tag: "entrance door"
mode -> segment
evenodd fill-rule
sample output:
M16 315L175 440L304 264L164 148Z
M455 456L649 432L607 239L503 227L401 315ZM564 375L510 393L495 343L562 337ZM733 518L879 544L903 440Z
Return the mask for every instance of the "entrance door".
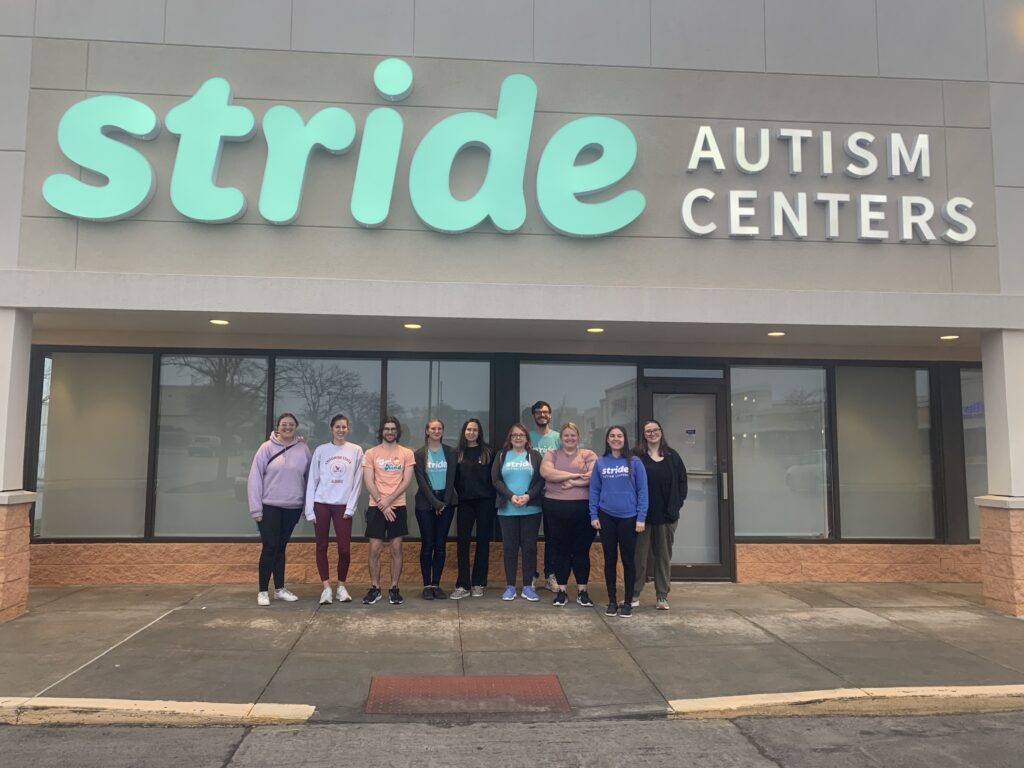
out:
M662 424L667 443L679 453L686 467L689 490L676 531L672 555L672 575L674 579L702 580L733 579L733 541L729 501L729 484L727 466L727 438L724 383L703 381L691 383L673 382L661 385L650 383L644 386L640 405L641 427L644 419L654 418Z

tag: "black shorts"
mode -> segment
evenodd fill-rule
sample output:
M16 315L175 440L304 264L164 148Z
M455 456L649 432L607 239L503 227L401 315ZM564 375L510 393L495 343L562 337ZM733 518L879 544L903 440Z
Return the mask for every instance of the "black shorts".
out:
M388 521L378 507L368 507L366 511L366 525L365 536L372 539L388 539L404 537L408 535L407 511L405 506L392 508L396 518L392 523Z

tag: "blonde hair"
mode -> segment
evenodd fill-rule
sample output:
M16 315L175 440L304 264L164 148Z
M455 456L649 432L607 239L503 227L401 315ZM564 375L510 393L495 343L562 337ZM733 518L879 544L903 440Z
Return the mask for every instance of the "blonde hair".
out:
M580 429L577 424L569 420L560 427L558 432L559 436L567 429L571 429L576 432L577 438L581 440L581 433Z

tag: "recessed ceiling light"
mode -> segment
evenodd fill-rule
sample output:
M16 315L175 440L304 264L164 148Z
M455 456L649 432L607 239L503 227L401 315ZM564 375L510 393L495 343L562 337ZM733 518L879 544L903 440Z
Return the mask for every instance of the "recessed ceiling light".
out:
M770 337L782 337L786 336L786 332L782 331L771 331L766 334Z
M940 336L940 340L946 341L950 341L960 339L959 335L942 335L944 336Z
M586 329L587 332L594 334L603 333L605 329L600 327L591 327Z
M222 326L226 326L230 324L230 321L223 319L212 319L208 321L213 325Z
M416 330L422 328L422 325L417 323L405 323L403 327L407 329Z

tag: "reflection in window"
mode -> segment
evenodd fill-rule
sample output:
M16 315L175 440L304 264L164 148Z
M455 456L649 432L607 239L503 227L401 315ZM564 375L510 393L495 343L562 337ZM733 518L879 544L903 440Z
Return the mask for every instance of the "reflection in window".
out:
M755 368L732 368L731 375L732 444L734 465L735 523L737 535L823 537L828 535L827 520L828 476L825 426L826 422L826 381L824 368L759 367Z
M973 539L979 539L979 510L974 501L975 497L988 494L985 416L985 403L983 387L983 372L979 369L961 369L962 422L963 426L969 536Z
M55 353L45 361L34 528L35 537L139 537L144 536L153 357L146 354Z
M350 426L348 440L367 448L376 443L376 435L380 414L381 361L377 360L292 358L277 358L275 366L274 415L289 412L295 414L300 424L299 433L305 436L311 451L321 444L331 441L330 420L335 414L342 413L348 417ZM313 525L302 517L293 536L314 536ZM356 535L360 535L365 527L365 517L358 512L354 521Z
M440 418L445 424L444 442L454 447L457 443L461 426L470 417L478 418L484 426L486 439L493 444L494 439L490 432L490 362L437 360L390 360L387 367L387 414L396 416L401 422L403 431L402 444L414 450L423 445L425 426L430 418ZM414 480L407 494L408 521L411 535L418 536L418 526L413 512L416 485ZM365 521L358 521L355 527L365 529Z
M836 368L838 450L841 529L843 538L934 538L934 516L931 465L929 371L895 367L851 367Z
M160 369L159 418L155 531L157 535L216 536L256 535L256 529L249 515L246 491L247 476L255 451L266 438L267 359L230 356L167 355L162 358Z
M520 367L520 420L533 430L534 426L530 408L538 399L550 403L553 413L551 424L554 430L567 421L577 422L581 430L581 445L599 453L603 452L605 431L611 426L618 425L626 429L632 447L636 441L637 383L637 367L628 365L578 364L574 363L523 363Z

